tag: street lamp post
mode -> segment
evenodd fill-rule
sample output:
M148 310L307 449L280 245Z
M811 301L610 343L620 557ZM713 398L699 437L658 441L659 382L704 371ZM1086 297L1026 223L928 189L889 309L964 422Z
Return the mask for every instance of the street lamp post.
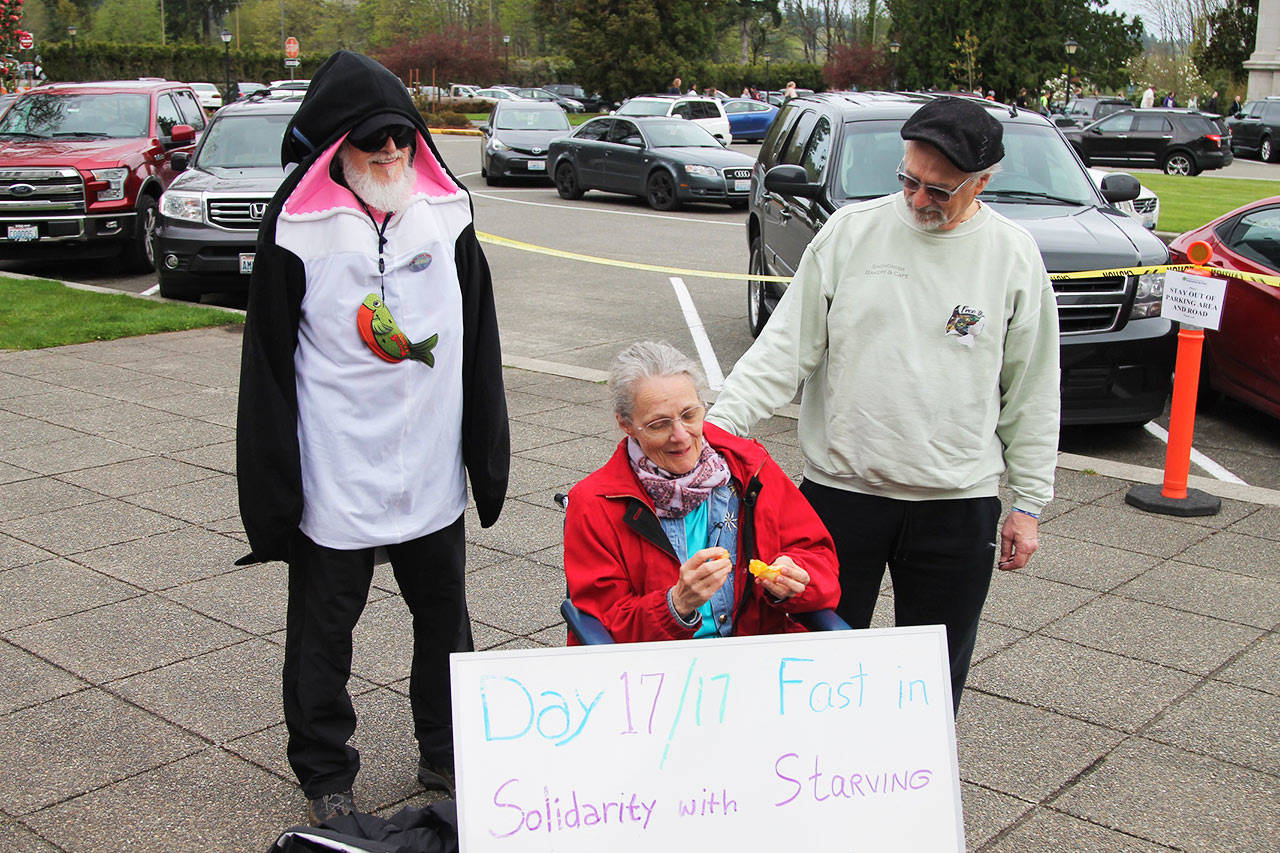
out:
M76 53L75 39L78 29L75 25L69 25L66 30L71 41L71 55L73 76L78 78L78 65Z
M891 55L892 67L892 88L896 91L898 87L897 68L897 58L901 45L895 41L891 41L888 46Z
M235 98L232 89L229 54L230 43L232 39L232 34L228 29L224 28L220 33L220 37L224 45L225 50L224 57L225 81L225 90L224 103L231 103Z
M771 54L766 52L763 56L766 63L765 92L771 91L771 74L770 72ZM768 102L768 97L766 93L766 102Z
M509 71L509 46L511 39L510 35L503 35L502 39L504 46L504 79L509 80L510 76Z
M1071 61L1080 45L1075 40L1069 38L1064 45L1064 49L1068 59L1067 73L1066 100L1069 101L1071 96L1071 79L1073 75Z

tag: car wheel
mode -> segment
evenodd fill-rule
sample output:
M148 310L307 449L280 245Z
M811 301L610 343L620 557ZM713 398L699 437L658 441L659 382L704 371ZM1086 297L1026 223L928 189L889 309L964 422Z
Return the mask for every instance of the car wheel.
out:
M1265 136L1260 140L1259 157L1263 162L1275 162L1277 153L1273 147L1272 142L1269 136Z
M579 184L575 168L570 163L562 163L556 168L554 180L557 191L561 198L569 200L576 200L582 197L584 191Z
M747 291L747 316L749 328L753 337L758 336L772 312L766 302L767 286L765 282L748 278ZM765 275L765 268L761 236L754 236L750 242L749 274Z
M1185 152L1177 151L1167 156L1163 165L1163 171L1167 174L1189 176L1196 174L1197 170L1191 156Z
M662 211L670 211L676 209L679 204L674 180L668 172L660 169L649 176L646 186L646 199L652 208Z
M137 208L137 230L133 240L125 246L122 254L125 265L133 272L146 273L155 271L155 234L158 223L158 205L154 197L144 195L140 198Z

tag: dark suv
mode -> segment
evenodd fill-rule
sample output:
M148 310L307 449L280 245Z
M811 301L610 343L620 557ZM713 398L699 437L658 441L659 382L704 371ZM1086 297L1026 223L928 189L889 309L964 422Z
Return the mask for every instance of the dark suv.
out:
M1269 97L1263 100L1246 102L1240 113L1224 120L1231 133L1230 145L1233 152L1254 155L1265 162L1276 162L1280 157L1280 147L1276 142L1280 137L1280 98Z
M905 150L898 132L904 122L931 95L876 93L832 93L795 97L780 110L763 142L753 171L747 229L752 274L793 276L808 243L833 213L842 205L901 192L895 175ZM1059 130L1037 113L991 104L987 108L1003 125L1006 156L980 199L1033 234L1051 274L1166 264L1169 253L1161 240L1110 204L1134 199L1141 189L1132 175L1110 174L1096 187ZM1060 317L1062 416L1063 424L1143 423L1162 413L1169 394L1175 344L1175 324L1159 315L1164 275L1115 273L1054 282ZM758 335L784 289L776 283L748 281L748 321Z
M1126 109L1079 129L1067 129L1065 135L1087 165L1112 165L1160 168L1169 175L1194 175L1206 169L1216 169L1229 165L1233 159L1230 143L1231 132L1214 117L1191 110L1173 108Z
M1133 104L1127 100L1119 98L1093 97L1081 97L1070 100L1062 113L1051 118L1057 126L1064 128L1084 126L1119 111L1133 108Z
M285 175L280 163L280 150L285 128L302 101L289 95L277 97L260 92L226 106L215 114L194 155L175 155L173 168L180 172L160 199L160 222L155 235L155 255L161 295L170 298L197 300L205 293L224 292L244 294L254 262L257 233L267 206Z

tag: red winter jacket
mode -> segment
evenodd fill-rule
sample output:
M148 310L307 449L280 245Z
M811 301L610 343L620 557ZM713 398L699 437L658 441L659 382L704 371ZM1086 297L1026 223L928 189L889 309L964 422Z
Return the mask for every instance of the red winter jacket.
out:
M600 619L617 643L692 638L696 630L679 625L668 609L666 593L678 581L680 564L651 503L631 469L624 438L609 461L570 490L565 531L564 560L570 598L579 609ZM733 621L735 635L755 635L805 630L787 614L835 607L839 599L838 565L833 543L826 528L794 484L756 441L737 437L706 422L702 435L727 461L740 502L737 562L733 571L736 603ZM774 605L746 569L752 557L771 563L783 553L808 572L811 580L802 594Z

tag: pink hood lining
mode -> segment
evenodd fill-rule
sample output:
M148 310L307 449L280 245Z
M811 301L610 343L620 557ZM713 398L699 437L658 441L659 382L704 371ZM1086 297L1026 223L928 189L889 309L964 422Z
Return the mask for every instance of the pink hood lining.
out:
M361 208L354 194L346 187L333 180L330 174L330 165L339 147L345 139L345 134L317 159L283 205L283 213L292 216L303 216L327 212L336 209L349 209L359 212ZM440 165L419 132L413 164L416 175L414 195L438 199L455 196L461 190Z

